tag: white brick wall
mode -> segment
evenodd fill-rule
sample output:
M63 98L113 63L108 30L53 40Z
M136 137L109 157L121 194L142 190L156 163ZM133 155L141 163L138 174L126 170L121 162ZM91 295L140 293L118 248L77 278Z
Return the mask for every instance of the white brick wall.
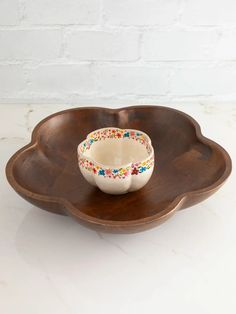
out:
M100 0L55 0L57 1L49 0L38 0L34 1L30 0L25 0L25 23L29 23L33 25L53 25L57 24L62 25L84 24L85 25L94 24L98 25L100 21L101 14L100 5Z
M53 65L44 65L40 66L32 67L28 70L29 74L29 82L28 90L39 95L41 94L45 96L49 94L56 95L59 97L62 92L71 93L75 91L82 94L88 94L95 89L95 81L92 69L90 65L81 65L67 64Z
M5 98L14 98L24 90L25 90L27 86L27 82L24 71L23 67L21 65L11 64L7 65L0 65L0 86L1 96Z
M94 31L74 31L67 35L67 42L66 44L68 57L74 60L85 61L124 61L122 62L131 61L136 61L139 56L139 34L135 31Z
M169 70L151 66L134 66L126 65L110 66L102 65L97 68L98 76L97 75L98 82L98 88L101 93L107 96L112 95L131 95L166 95L168 88L168 76Z
M148 26L159 25L170 25L174 23L177 18L178 14L179 4L179 0L143 0L145 1L137 0L120 0L116 1L112 0L104 0L104 12L105 22L109 25L119 25L140 26L144 25Z
M170 31L150 31L146 32L143 36L143 57L145 61L171 61L208 60L212 58L212 54L214 50L217 40L217 33L213 31L198 31L180 30L178 31L172 30Z
M170 88L173 95L178 96L196 96L200 95L205 96L217 95L217 94L221 95L225 94L230 95L235 93L236 85L236 65L210 66L206 63L197 66L186 64L181 66L180 68L176 68L170 80Z
M22 62L26 60L44 60L51 59L53 60L59 57L60 55L62 41L61 30L32 30L24 29L22 30L0 30L0 60L5 60L10 62L16 60L18 60Z
M0 25L15 25L19 23L19 5L18 0L1 0L0 3Z
M188 25L211 26L217 26L221 27L226 26L235 26L235 17L236 13L235 0L195 0L197 1L192 0L190 1L186 0L182 17L182 22Z
M0 103L76 103L105 105L109 104L144 103L168 103L182 101L236 101L236 0L78 0L0 0Z

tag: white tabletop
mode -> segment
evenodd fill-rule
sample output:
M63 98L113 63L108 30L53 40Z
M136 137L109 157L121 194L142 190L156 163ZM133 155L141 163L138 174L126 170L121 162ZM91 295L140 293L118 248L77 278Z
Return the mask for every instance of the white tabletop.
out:
M233 172L224 186L209 199L191 208L179 212L166 222L160 226L145 232L128 235L120 235L97 233L78 224L70 218L49 213L33 206L18 196L9 185L5 177L5 165L10 156L18 149L29 142L32 129L36 123L49 114L70 107L66 106L8 105L0 107L0 165L1 169L0 192L0 313L9 314L52 314L92 314L135 314L178 313L187 314L236 313L236 190L236 179ZM236 105L207 105L206 104L173 106L195 117L202 127L203 134L211 138L226 148L234 161L236 154Z

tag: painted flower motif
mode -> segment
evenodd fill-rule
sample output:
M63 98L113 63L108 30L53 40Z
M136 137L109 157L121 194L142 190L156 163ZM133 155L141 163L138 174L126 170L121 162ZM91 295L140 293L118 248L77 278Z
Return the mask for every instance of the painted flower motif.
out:
M140 167L139 170L140 173L144 172L146 169L146 167Z
M129 172L130 171L125 170L124 172L124 176L128 176Z
M139 172L137 168L133 168L132 173L130 174L134 175L138 175Z
M134 131L129 130L131 131L116 129L106 129L104 130L92 133L87 141L81 147L81 152L83 152L89 149L93 143L98 141L100 140L104 140L107 138L116 138L118 139L123 137L124 138L131 138L141 143L146 145L146 141L145 138L142 133Z
M105 176L105 170L104 169L100 169L98 172L99 175L104 176Z
M105 174L109 176L110 175L112 174L112 170L110 169L106 169L105 172Z
M134 175L138 175L138 173L141 173L152 167L154 162L153 158L140 163L133 164L132 168L129 166L124 168L114 169L104 169L97 165L96 166L90 161L86 160L86 158L81 158L79 162L80 166L81 166L95 174L106 177L113 178L125 179L129 174ZM85 151L90 149L91 145L95 142L109 138L116 138L118 139L123 137L124 138L136 140L140 143L145 145L145 146L149 153L151 148L150 148L145 138L142 133L130 130L129 131L125 130L115 129L107 129L100 131L92 133L90 137L83 144L80 148L81 152L85 152Z
M147 170L148 169L150 169L153 164L153 158L152 158L148 160L139 164L140 163L135 163L133 168L129 167L116 169L103 169L99 166L93 166L93 163L88 161L85 159L80 159L79 164L83 167L89 171L91 171L95 174L97 174L101 176L112 178L123 178L123 179L129 175L129 174L133 175L137 175Z

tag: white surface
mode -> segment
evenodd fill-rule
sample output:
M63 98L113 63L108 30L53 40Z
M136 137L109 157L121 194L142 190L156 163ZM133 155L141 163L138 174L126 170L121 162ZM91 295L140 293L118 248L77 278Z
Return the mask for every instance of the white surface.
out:
M220 314L225 313L232 314L236 313L236 245L236 195L235 191L236 181L234 173L223 187L214 195L206 201L187 210L182 211L157 228L141 233L129 235L115 235L98 233L81 226L68 217L58 216L41 210L26 202L15 193L7 183L4 172L6 162L13 153L29 141L32 128L37 122L50 113L66 108L61 106L0 106L0 148L1 146L0 165L1 169L0 190L0 313L13 314L52 314L91 314L95 313L110 314L154 314L158 313L167 314L177 313L190 314ZM197 106L175 106L196 118L202 126L203 133L223 145L229 152L234 161L236 156L235 142L236 134L236 106L225 106L199 105Z
M0 103L69 104L113 104L117 102L129 103L140 102L151 103L155 102L168 104L185 100L210 102L215 101L236 102L235 82L236 76L236 16L236 0L57 0L56 4L51 0L0 0Z

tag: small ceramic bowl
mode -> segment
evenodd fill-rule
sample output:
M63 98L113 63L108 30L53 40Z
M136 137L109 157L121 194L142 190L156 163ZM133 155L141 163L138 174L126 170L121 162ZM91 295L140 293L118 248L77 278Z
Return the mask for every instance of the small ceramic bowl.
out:
M122 129L111 127L96 130L90 133L84 141L79 144L78 151L79 167L84 178L91 184L98 187L104 192L110 194L122 194L138 190L144 186L149 180L152 174L154 166L154 151L149 136L142 131L130 129Z

